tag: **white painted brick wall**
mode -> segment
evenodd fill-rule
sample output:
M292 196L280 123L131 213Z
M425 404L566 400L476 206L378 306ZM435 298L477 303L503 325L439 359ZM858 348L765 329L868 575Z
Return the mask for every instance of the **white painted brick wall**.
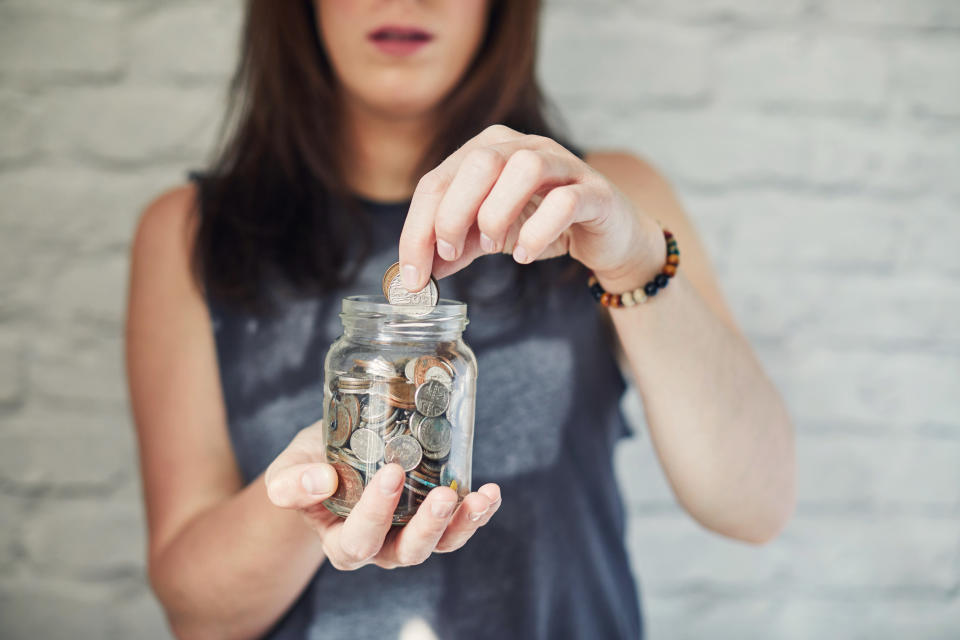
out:
M636 395L624 398L638 434L616 452L630 518L629 543L651 638L955 638L960 631L960 141L960 3L953 0L551 0L545 15L540 72L582 147L626 147L655 161L676 185L711 254L730 304L791 407L798 431L799 505L796 518L777 541L761 549L726 540L700 528L677 507L651 447ZM121 339L126 250L137 213L146 201L206 158L236 47L238 1L1 0L0 5L0 515L0 636L7 638L169 638L144 581L142 511L124 389Z

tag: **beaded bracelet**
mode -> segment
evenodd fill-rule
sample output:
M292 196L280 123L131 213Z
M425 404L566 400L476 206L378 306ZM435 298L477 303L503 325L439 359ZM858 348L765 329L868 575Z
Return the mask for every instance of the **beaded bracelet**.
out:
M651 297L655 296L658 290L666 287L670 278L674 276L679 265L679 253L676 240L670 231L663 229L667 247L666 263L661 271L650 282L634 290L619 294L607 293L591 271L588 281L589 289L595 300L608 307L631 307L637 304L643 304Z

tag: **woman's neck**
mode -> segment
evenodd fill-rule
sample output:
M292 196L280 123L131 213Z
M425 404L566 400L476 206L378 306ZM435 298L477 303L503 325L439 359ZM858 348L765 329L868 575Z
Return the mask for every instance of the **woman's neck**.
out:
M412 174L430 141L429 117L405 118L388 117L361 106L351 105L343 109L345 153L344 160L345 178L349 189L359 195L372 200L393 202L407 199L411 196L419 176Z

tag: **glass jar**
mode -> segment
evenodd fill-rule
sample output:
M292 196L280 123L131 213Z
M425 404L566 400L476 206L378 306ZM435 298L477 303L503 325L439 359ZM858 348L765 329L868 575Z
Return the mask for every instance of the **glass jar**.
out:
M331 345L325 360L324 396L325 444L328 459L339 475L339 490L323 504L336 515L347 516L378 469L391 462L398 462L406 473L403 491L393 517L394 525L408 522L433 486L445 485L454 489L461 501L470 491L477 366L475 355L461 338L467 323L466 304L442 299L434 308L390 305L383 296L353 296L343 299L341 315L344 334Z

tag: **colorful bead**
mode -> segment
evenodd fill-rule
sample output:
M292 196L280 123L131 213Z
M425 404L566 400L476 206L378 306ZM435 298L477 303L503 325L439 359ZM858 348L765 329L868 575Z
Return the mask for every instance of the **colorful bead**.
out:
M592 272L588 279L588 288L593 297L602 305L615 308L630 307L644 303L657 294L658 290L666 287L670 278L676 274L679 263L679 251L676 240L670 231L663 229L667 250L666 262L662 270L647 284L634 290L619 294L607 293ZM657 220L658 223L662 229L662 224Z

